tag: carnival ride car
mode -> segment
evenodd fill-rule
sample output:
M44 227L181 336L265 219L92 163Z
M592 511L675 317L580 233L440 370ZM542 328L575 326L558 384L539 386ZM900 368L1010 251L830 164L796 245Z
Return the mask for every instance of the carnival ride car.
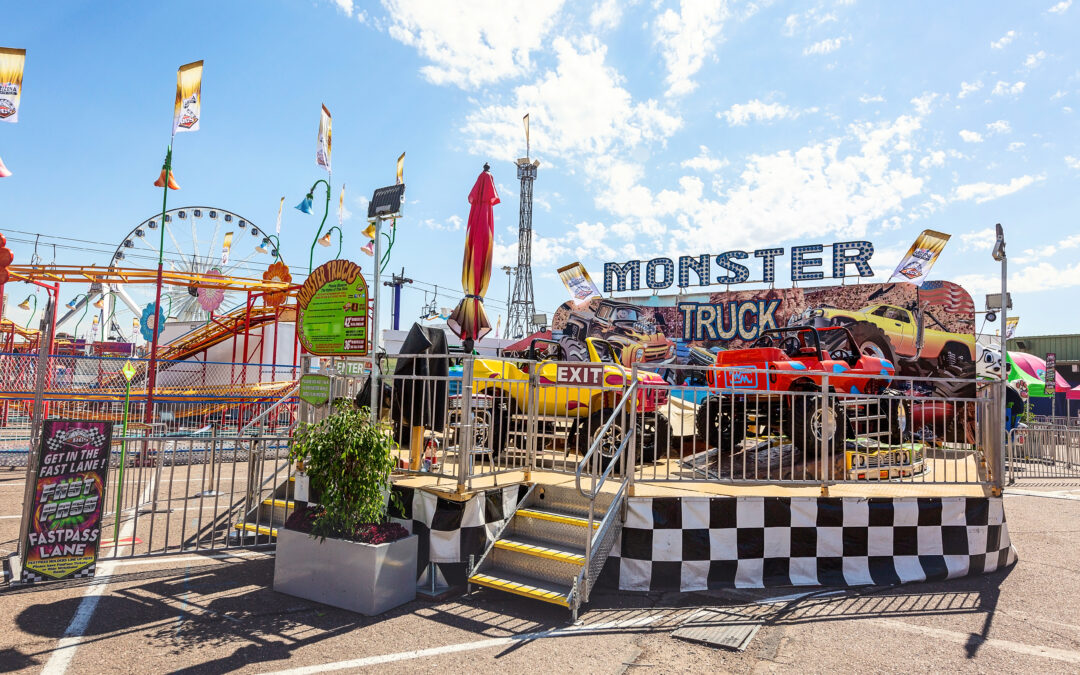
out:
M771 435L787 436L807 457L816 456L822 447L829 452L843 448L844 441L856 435L894 446L906 441L907 411L897 392L888 388L896 369L890 361L860 352L852 333L843 325L823 328L794 327L765 330L751 348L724 351L717 354L715 366L707 375L709 387L721 391L704 400L697 410L697 435L699 439L722 450L734 449L749 433L759 438ZM825 387L826 378L832 403L825 407L814 395Z
M630 382L631 374L620 362L616 348L610 343L594 336L584 339L588 362L601 370L601 375L588 385L567 382L563 376L567 369L591 367L583 364L566 363L568 356L562 342L537 338L532 341L531 362L518 365L508 360L478 359L474 361L472 386L474 397L481 396L482 405L491 407L490 442L494 456L499 456L513 439L521 446L528 431L527 414L532 396L538 421L537 437L562 441L567 455L573 448L583 455L599 435ZM662 412L668 397L666 382L654 373L638 371L638 380L651 385L638 390L636 403L640 422L638 447L640 462L653 462L669 437ZM623 419L616 419L609 428L600 450L602 457L610 457L619 446L626 432ZM537 372L537 392L532 390L530 370L534 365ZM547 348L542 352L536 348L541 345Z
M628 367L636 363L655 363L667 361L676 356L676 344L667 338L652 319L644 315L642 308L632 304L610 299L602 299L595 311L575 310L569 316L560 341L569 360L588 360L586 337L597 337L606 340L615 348L619 362Z

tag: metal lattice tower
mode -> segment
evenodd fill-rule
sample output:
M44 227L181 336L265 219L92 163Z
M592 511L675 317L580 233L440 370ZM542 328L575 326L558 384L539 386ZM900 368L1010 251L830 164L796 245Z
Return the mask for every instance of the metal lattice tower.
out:
M519 240L518 261L513 296L509 309L506 335L512 338L522 338L531 333L535 310L531 266L531 244L532 222L533 184L536 177L539 161L531 162L526 158L517 159L517 175L521 183L519 221Z

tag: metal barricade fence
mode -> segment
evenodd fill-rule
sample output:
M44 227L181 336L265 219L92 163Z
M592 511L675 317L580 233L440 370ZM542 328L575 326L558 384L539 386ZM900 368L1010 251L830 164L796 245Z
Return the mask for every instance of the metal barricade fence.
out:
M126 417L128 436L234 434L244 427L247 434L274 434L292 427L296 420L296 399L281 403L282 396L295 385L298 369L288 365L186 361L160 361L151 414L147 418L146 359L73 356L47 356L42 399L43 417L113 421L119 437ZM0 465L25 465L29 445L39 354L2 353L0 361ZM122 367L129 362L135 367L129 390ZM249 424L252 419L259 419L257 428ZM275 415L262 414L272 406Z
M1080 480L1080 427L1073 426L1038 424L1015 428L1009 432L1008 474L1010 483L1026 480L1069 479Z
M125 558L194 551L208 551L268 544L289 513L291 492L287 436L210 436L202 437L152 436L114 439L109 481L106 487L106 506L102 521L102 559L109 557L121 549Z

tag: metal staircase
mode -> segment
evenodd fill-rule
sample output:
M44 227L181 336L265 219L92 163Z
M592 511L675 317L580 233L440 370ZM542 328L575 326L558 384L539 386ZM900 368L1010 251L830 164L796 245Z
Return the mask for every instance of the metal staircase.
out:
M474 584L566 607L576 622L580 606L588 602L591 592L625 520L625 504L634 471L634 453L625 452L628 447L634 447L634 405L638 386L635 381L612 412L607 423L578 465L575 486L535 486L530 489L511 518L478 561L470 559L468 569L469 591ZM624 419L621 428L629 430L611 458L600 458L599 447L614 419L625 414L629 406L629 419ZM620 482L605 491L602 486L619 469ZM589 487L582 486L583 476Z

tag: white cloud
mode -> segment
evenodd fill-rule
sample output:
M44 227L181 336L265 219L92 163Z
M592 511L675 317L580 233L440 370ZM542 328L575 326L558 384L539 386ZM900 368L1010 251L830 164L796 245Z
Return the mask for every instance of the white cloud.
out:
M1008 146L1007 150L1014 152L1018 151L1024 148L1026 144L1023 142L1011 142Z
M959 235L962 250L987 250L991 249L996 240L996 233L994 228L986 228L984 229L970 232Z
M938 98L938 94L933 92L925 92L922 96L911 99L911 103L915 106L917 113L921 116L927 115L931 110L932 103Z
M464 88L471 88L520 75L531 67L530 53L546 46L546 39L564 0L552 0L525 3L490 0L467 2L445 2L441 0L382 0L392 20L388 30L391 37L415 49L433 64L421 67L421 72L428 81L438 85L451 84Z
M1051 7L1046 11L1053 13L1062 14L1069 9L1071 5L1073 0L1062 0Z
M983 86L982 80L977 80L971 83L967 82L961 82L960 90L957 95L957 99L962 99L971 94L980 90Z
M788 37L794 36L800 27L804 27L808 30L819 27L827 23L836 22L837 18L835 14L831 13L822 13L820 8L812 8L802 14L791 14L787 16L784 23L783 34Z
M530 112L532 146L556 157L568 158L578 162L609 154L616 150L629 150L646 143L665 140L681 126L682 120L659 107L655 99L636 103L622 86L623 76L605 63L606 48L594 38L583 38L575 44L560 36L552 42L551 49L557 61L555 68L540 75L537 81L514 88L508 104L482 106L468 116L462 130L472 141L470 149L473 153L490 157L517 157L522 147L520 120L525 110Z
M353 0L331 0L335 5L348 16L352 16L354 5Z
M1073 156L1065 156L1064 160L1066 164L1069 168L1076 169L1080 170L1080 158Z
M1001 49L1003 48L1014 40L1016 36L1016 32L1014 30L1010 30L998 40L990 43L991 48L996 49Z
M791 14L786 17L784 25L783 34L788 37L792 37L795 33L799 25L799 14Z
M1067 250L1080 247L1080 234L1074 234L1066 238L1055 244L1050 244L1035 248L1025 249L1022 255L1016 258L1014 262L1021 263L1033 262L1043 258L1048 258L1061 251Z
M990 134L1006 134L1012 131L1009 122L1004 120L999 120L987 124L986 127Z
M961 185L954 190L954 199L960 201L974 200L978 204L1012 194L1034 183L1045 179L1045 175L1040 174L1036 176L1026 175L1012 179L1008 184L996 184L983 182Z
M805 48L803 52L804 55L823 55L835 51L841 47L845 39L841 37L826 39L815 43Z
M775 103L768 103L755 99L745 104L733 104L730 109L717 113L717 118L726 119L730 126L743 126L749 121L771 121L781 119L793 119L799 116L799 111L784 105Z
M1018 81L1012 84L1004 81L998 81L992 91L992 95L1018 95L1023 91L1026 85L1024 81Z
M681 167L710 173L714 173L729 165L729 160L717 158L710 156L709 149L703 145L699 147L699 155L681 162Z
M1066 96L1068 92L1061 90L1057 90L1050 98L1051 101L1057 100L1062 98Z
M682 0L678 12L669 8L655 19L655 41L658 45L667 70L666 82L668 86L667 96L681 96L691 92L698 86L693 78L703 65L706 58L713 54L720 39L724 21L731 16L726 1L700 2L693 0Z
M921 159L919 164L921 168L926 169L933 167L938 167L943 166L946 154L945 151L931 151L926 156Z
M617 26L622 16L622 8L618 0L601 0L593 9L589 17L590 26L595 30L611 29Z
M923 179L914 175L903 157L914 150L914 134L920 129L920 119L903 115L892 122L852 124L843 135L814 144L770 154L749 156L736 181L715 200L704 196L704 181L694 176L682 176L676 188L655 192L644 184L645 166L619 160L609 160L607 188L599 192L596 203L630 225L616 235L645 239L645 251L690 252L720 247L727 249L832 234L843 237L864 236L870 227L902 213L905 201L923 192Z
M864 104L871 103L881 103L885 101L884 97L880 95L871 96L864 94L859 97L859 101Z
M443 221L439 221L432 219L425 219L422 224L429 229L437 231L445 231L449 232L460 231L462 228L463 221L461 217L456 215L451 215Z
M984 141L982 135L977 132L968 130L960 130L959 135L963 141L969 143L980 143Z
M1046 56L1046 52L1041 50L1038 52L1033 54L1029 54L1024 62L1024 66L1030 69L1037 67Z

